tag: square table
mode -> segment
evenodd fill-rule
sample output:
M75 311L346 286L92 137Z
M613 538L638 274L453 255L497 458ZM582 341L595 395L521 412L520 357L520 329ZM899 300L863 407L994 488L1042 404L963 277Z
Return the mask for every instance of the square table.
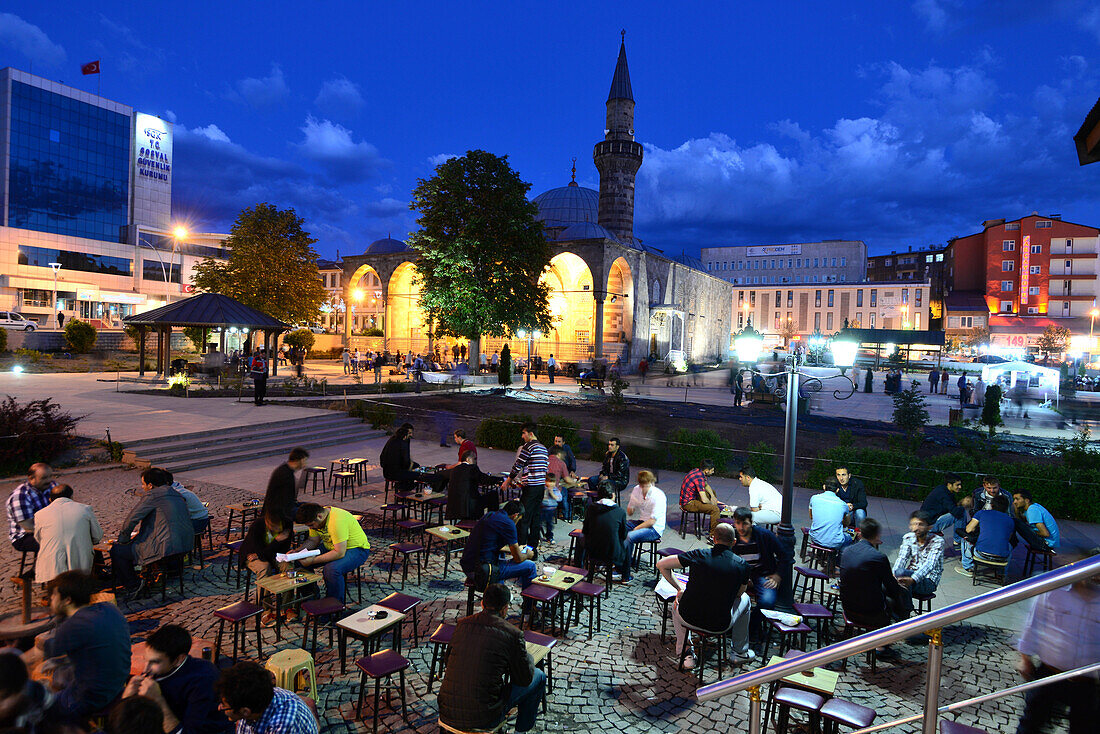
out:
M552 588L561 592L559 596L552 604L551 616L553 620L556 611L561 623L560 629L563 635L568 633L568 621L565 617L565 594L576 584L584 580L584 576L557 569L548 578L544 574L536 577L533 581L534 584ZM556 631L556 627L551 631Z
M430 491L416 492L405 496L403 501L407 503L416 510L419 510L420 515L423 522L427 523L430 510L429 502L432 500L447 497L446 492L436 492Z
M546 687L548 693L553 691L552 649L558 642L558 638L528 630L523 633L526 645L527 651L531 656L535 667L544 668L547 678Z
M281 640L281 633L283 602L283 595L288 592L291 596L287 603L288 607L298 607L302 602L318 597L316 585L324 577L319 573L304 571L296 571L294 577L289 577L284 573L267 576L257 581L257 597L261 606L265 606L264 601L265 592L274 596L275 601L274 608L276 616L275 627L277 640Z
M228 542L233 526L233 518L235 513L240 513L242 526L241 528L242 536L247 532L249 522L259 517L262 505L261 500L250 500L245 502L227 505L224 507L229 511L229 515L225 537Z
M463 541L470 536L470 532L453 525L442 525L436 527L430 528L425 531L428 535L428 543L426 554L430 554L433 538L439 540L444 543L445 551L445 559L442 577L446 580L452 551L452 545L459 541Z
M807 690L829 698L833 696L840 676L839 672L821 668L814 668L809 671L813 675L807 675L806 672L793 674L780 679L783 683ZM767 664L772 665L783 662L788 659L779 656L772 655Z
M393 649L399 653L401 649L401 624L407 615L379 605L373 604L342 619L336 623L339 635L339 646L341 674L346 673L347 637L363 640L365 654L370 641L389 630L393 629ZM371 618L368 613L379 613L383 611L386 615L384 619Z

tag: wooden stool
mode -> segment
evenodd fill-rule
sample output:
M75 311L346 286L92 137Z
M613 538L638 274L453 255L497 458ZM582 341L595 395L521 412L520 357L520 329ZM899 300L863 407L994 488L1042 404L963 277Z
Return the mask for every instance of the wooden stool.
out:
M229 574L232 573L234 563L236 563L237 569L237 589L241 588L241 558L240 560L241 546L245 544L243 540L234 540L233 542L224 544L229 553L229 557L225 564L225 583L229 584Z
M916 610L918 614L922 614L930 612L932 610L931 603L936 597L935 592L930 594L913 594L912 599L917 602L917 606Z
M872 631L871 627L854 623L842 612L844 624L843 637L845 639ZM876 667L877 663L875 649L871 648L866 654L869 662L872 673L876 672ZM847 657L842 661L841 670L847 670Z
M384 479L384 502L388 502L390 493L392 491L396 493L396 488L397 482L394 480Z
M476 594L483 593L474 584L468 576L463 583L467 590L467 616L474 614L475 598Z
M683 647L678 651L679 657L678 670L682 672L684 659L691 643L691 632L699 638L699 654L695 655L696 664L700 685L704 684L705 651L707 642L713 639L717 639L718 655L717 665L719 678L721 678L723 666L726 661L727 643L733 625L721 632L708 631L690 625L685 622L684 626L689 634L685 634Z
M415 537L420 534L428 527L426 523L422 521L413 519L400 520L396 524L396 539L398 540L407 535L411 537Z
M877 715L876 710L834 697L826 701L820 709L824 734L837 734L840 725L854 729L862 729L870 726L874 721Z
M602 571L605 575L605 594L609 595L613 580L612 576L614 572L614 568L613 561L596 559L589 555L587 556L587 566L588 572L586 580L590 582L594 582L598 573Z
M809 548L809 567L822 571L830 578L833 576L839 557L839 550L819 545L810 541Z
M209 529L209 525L207 529L194 535L193 546L190 554L192 563L196 554L197 554L201 570L205 567L203 553L203 539Z
M977 586L980 578L984 573L995 582L999 581L1002 586L1007 584L1007 571L1009 559L1001 561L994 561L981 558L975 550L972 557L974 564L972 570L972 586Z
M297 678L300 673L308 675L308 688L304 693L315 700L317 695L315 662L312 655L303 649L295 648L290 648L279 651L268 660L264 667L275 675L275 685L295 693L298 692Z
M313 624L313 636L310 651L311 655L316 655L317 639L317 629L320 624L320 617L330 616L343 612L346 608L344 603L333 597L324 597L303 602L300 608L303 615L302 647L306 647L309 636L310 625ZM329 637L329 648L333 647L333 634L335 629L330 620L328 625Z
M703 523L704 516L709 521L709 515L702 512L692 512L685 510L681 506L680 533L682 538L686 538L686 521L694 522L694 535L697 537L702 537L700 528Z
M387 583L391 583L394 567L398 561L398 553L402 556L401 562L402 572L401 589L404 589L407 578L408 567L410 556L414 554L423 554L425 549L422 544L404 542L406 543L395 543L390 545L391 555L391 560L390 567L387 579ZM421 555L418 555L416 564L417 574L417 583L421 584Z
M777 619L767 618L768 625L765 635L763 655L764 660L769 660L769 653L773 632L779 637L780 655L795 647L805 650L807 634L813 630L802 621L795 625L788 625ZM800 643L796 646L791 644L794 637Z
M1023 570L1023 578L1029 578L1038 563L1040 570L1044 572L1053 570L1054 564L1055 552L1048 548L1036 549L1028 545Z
M255 619L257 637L256 641L258 657L262 658L262 638L260 622L260 618L263 608L245 601L241 601L219 608L214 612L214 616L220 620L214 652L214 663L220 658L220 653L225 623L229 622L232 626L231 632L233 636L233 663L237 663L238 653L238 637L240 642L240 649L245 646L247 634L243 624L251 618Z
M390 524L396 538L396 526L399 514L402 519L407 518L407 506L400 504L391 504L383 504L380 508L382 516L379 534L384 534L386 529L387 517L390 517Z
M337 491L340 491L340 501L344 502L349 491L354 500L355 473L351 471L335 471L330 474L330 484L333 500L335 500Z
M632 564L635 569L641 569L641 562L643 554L648 554L649 560L649 565L656 572L657 554L657 545L660 541L659 537L658 539L641 540L635 542L633 550L633 557Z
M818 647L822 647L828 644L830 627L834 615L832 610L820 604L795 602L793 606L796 614L802 617L805 622L814 621L816 630Z
M331 460L329 469L330 475L332 472L346 470L350 458L339 458L341 459Z
M417 611L419 606L423 601L419 598L395 592L380 600L377 604L405 615L407 620L411 617L413 629L413 646L418 645Z
M803 526L801 529L802 536L799 555L803 562L808 562L809 531L808 527Z
M810 715L810 731L815 732L819 731L819 716L825 700L822 696L804 689L788 686L783 686L775 693L774 701L778 709L779 720L777 726L777 734L786 734L789 725L791 709L803 711Z
M360 688L357 706L357 717L362 718L362 707L367 679L374 679L373 716L372 732L377 732L381 685L382 679L387 679L395 673L399 674L399 686L393 686L387 681L386 687L387 695L387 704L391 704L390 697L391 691L396 687L400 693L402 718L408 722L405 689L405 670L409 667L410 661L391 649L387 649L358 660L356 664L361 672Z
M348 470L352 472L355 476L356 485L360 485L366 483L366 476L367 458L353 458L348 461Z
M551 631L556 634L557 630L557 623L556 616L561 605L559 604L560 590L538 584L531 584L521 591L521 596L526 602L521 608L521 613L518 627L522 630L524 619L528 614L524 607L531 606L529 625L534 621L536 605L540 605L544 613L544 618L548 613Z
M425 517L430 524L438 512L438 521L435 525L442 525L444 522L444 511L448 501L446 497L437 497L427 501L425 512Z
M429 642L433 644L432 658L428 678L428 692L431 693L434 681L442 679L445 668L446 654L440 654L443 649L449 646L455 629L455 625L441 623L429 638ZM436 672L438 664L438 675Z
M318 478L320 477L322 491L327 486L326 475L328 470L320 466L314 466L304 468L304 475L303 486L310 483L311 478L312 480L311 495L316 495Z
M575 583L569 590L570 598L570 607L566 623L566 632L571 619L576 624L580 624L580 614L584 606L588 606L588 616L587 639L591 640L593 631L599 632L602 627L602 621L601 598L605 590L603 586L583 581ZM595 627L593 627L593 620L595 616Z
M158 579L160 580L162 604L166 601L168 578L174 567L178 570L179 588L181 597L185 595L183 572L185 554L174 554L158 560L144 567L140 573L144 576L152 576L151 580L147 580L148 587L151 591Z
M804 602L814 603L815 593L823 605L824 601L824 589L830 578L826 573L815 568L801 567L795 566L796 576L792 592L794 596ZM802 584L801 594L799 594L799 584Z

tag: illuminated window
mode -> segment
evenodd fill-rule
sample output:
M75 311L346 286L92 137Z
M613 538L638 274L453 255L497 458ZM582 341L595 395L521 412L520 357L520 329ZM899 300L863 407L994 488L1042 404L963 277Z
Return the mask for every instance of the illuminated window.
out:
M1001 290L1004 292L1014 291L1014 281L1001 281Z
M1039 314L1039 308L1034 306L1030 306L1029 308L1028 306L1028 314L1031 315L1035 315Z
M1041 266L1030 266L1029 269L1030 274L1041 274Z

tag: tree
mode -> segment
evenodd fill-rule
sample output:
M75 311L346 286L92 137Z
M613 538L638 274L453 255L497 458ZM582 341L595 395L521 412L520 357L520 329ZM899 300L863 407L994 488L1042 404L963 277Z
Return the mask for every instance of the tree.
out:
M988 328L983 326L979 326L971 329L965 340L966 345L971 348L976 349L983 344L988 346L990 339L990 332Z
M893 421L905 433L907 438L912 440L914 447L920 444L921 440L920 435L924 428L930 421L930 417L923 392L917 389L915 385L911 385L908 389L896 391L893 396L894 409L893 414Z
M1048 358L1052 355L1064 353L1070 336L1069 328L1052 324L1046 327L1043 333L1037 341L1037 347Z
M789 350L791 341L799 332L796 325L792 319L786 319L781 325L780 334L784 341L785 348Z
M271 204L261 203L240 213L225 243L230 255L225 263L208 257L195 266L194 286L199 290L227 295L252 308L289 323L313 322L317 317L326 296L316 264L317 254L312 245L317 241L302 229L303 220L292 209L280 210Z
M301 349L307 352L315 345L315 336L311 330L303 328L292 331L283 337L283 342L288 346Z
M64 340L72 351L78 353L88 353L94 348L97 336L97 331L94 326L86 322L73 318L64 325Z
M522 329L540 329L547 332L552 325L548 305L549 288L539 280L550 259L550 249L537 219L538 208L526 198L531 185L521 180L504 157L476 149L439 165L431 178L418 180L409 208L420 213L417 220L420 230L412 234L408 243L419 253L417 281L421 289L419 306L434 319L433 332L439 336L465 337L470 341L469 358L471 370L476 370L481 336L507 337Z
M987 427L990 436L994 435L997 427L1004 424L1001 416L1000 403L1002 396L1002 389L1000 385L991 385L986 388L980 422Z

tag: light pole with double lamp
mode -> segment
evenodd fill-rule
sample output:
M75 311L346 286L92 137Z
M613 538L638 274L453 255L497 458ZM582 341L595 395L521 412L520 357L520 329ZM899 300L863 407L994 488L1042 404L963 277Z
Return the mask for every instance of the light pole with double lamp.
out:
M855 392L856 386L844 372L854 364L859 342L847 332L847 326L828 340L835 367L841 368L837 374L819 376L802 371L790 356L784 359L782 372L763 373L754 369L762 348L763 336L751 327L751 320L734 339L739 362L752 365L750 371L767 379L785 378L785 384L776 384L775 395L785 398L785 421L781 521L776 535L789 553L793 561L780 569L780 583L777 595L777 607L786 610L793 609L792 573L795 542L792 521L794 479L799 398L821 391L825 380L844 379L846 386L832 392L835 399L847 399Z
M58 318L59 309L57 307L57 281L58 273L62 266L60 262L52 262L48 263L53 272L53 286L52 311L51 316L57 328L61 328Z
M538 330L527 330L521 329L516 334L519 339L527 341L527 358L525 367L526 375L526 384L523 390L532 390L531 379L531 365L533 344L533 340L541 338L541 332Z

